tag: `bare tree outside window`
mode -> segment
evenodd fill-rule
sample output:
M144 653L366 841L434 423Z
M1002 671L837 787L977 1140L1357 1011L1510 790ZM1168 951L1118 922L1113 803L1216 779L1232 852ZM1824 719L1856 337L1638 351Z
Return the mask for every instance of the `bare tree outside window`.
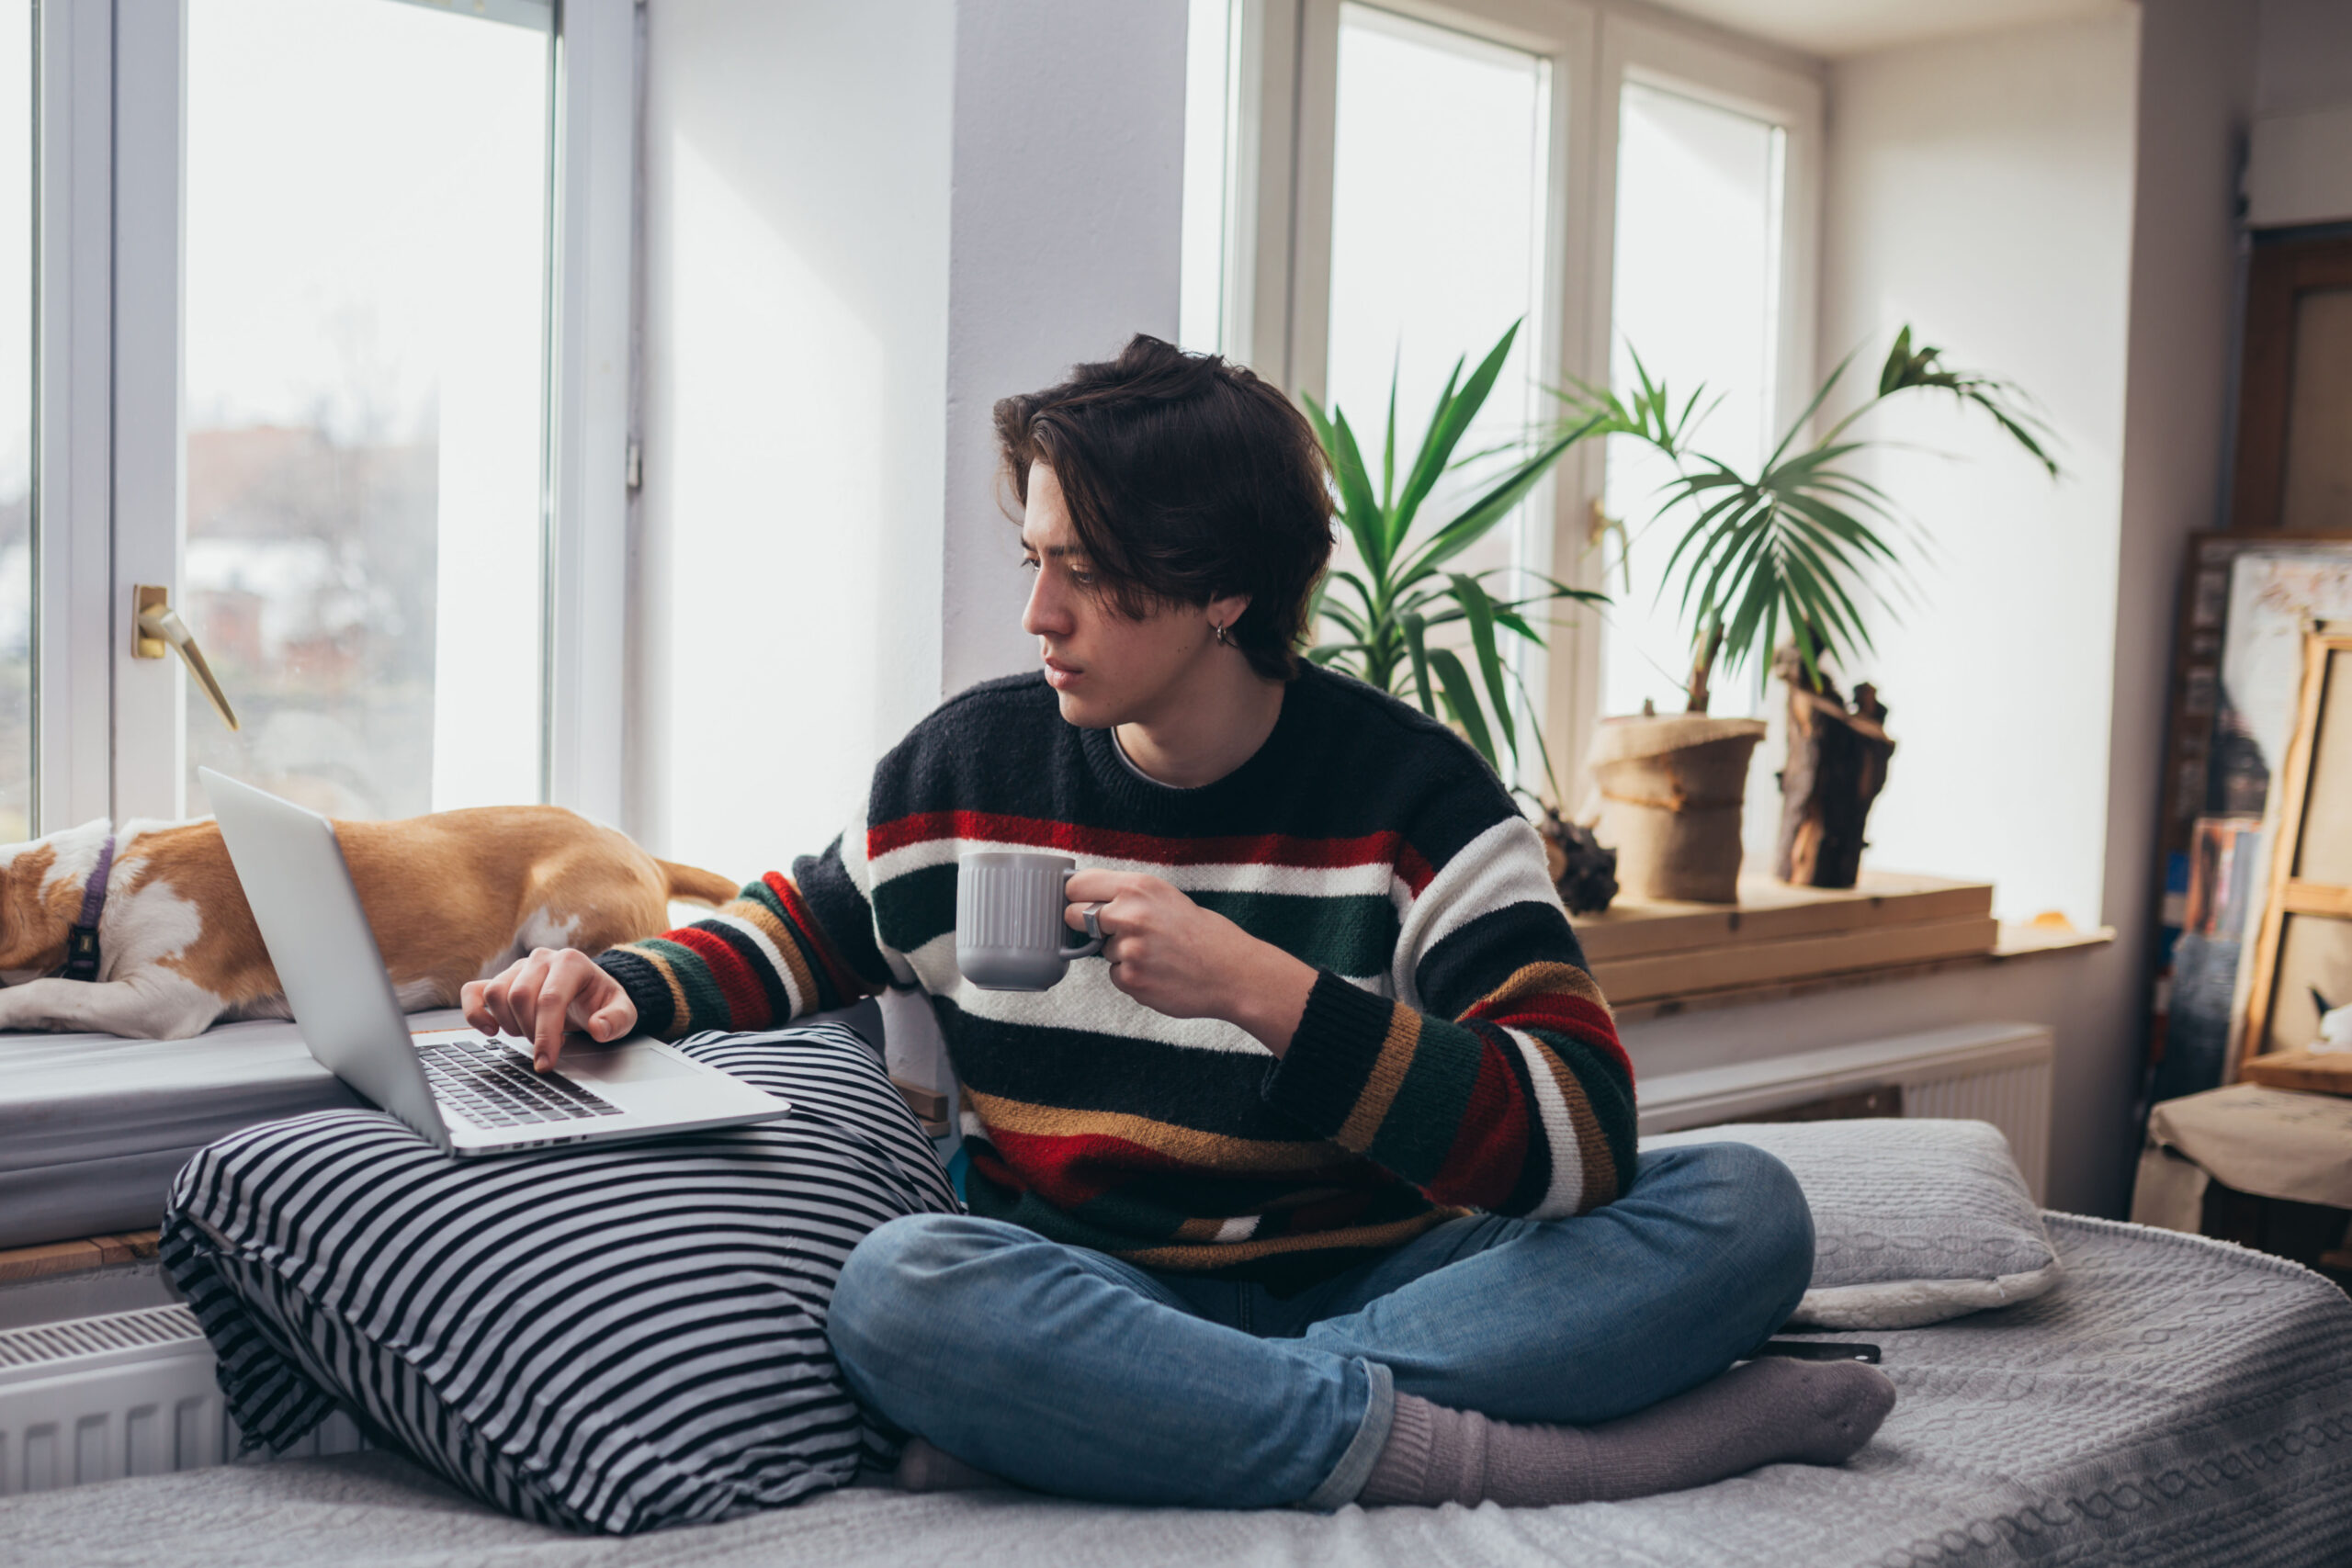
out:
M542 487L547 259L548 34L539 28L380 0L191 0L188 12L186 614L244 723L232 735L190 684L187 761L221 769L338 817L378 818L540 796Z

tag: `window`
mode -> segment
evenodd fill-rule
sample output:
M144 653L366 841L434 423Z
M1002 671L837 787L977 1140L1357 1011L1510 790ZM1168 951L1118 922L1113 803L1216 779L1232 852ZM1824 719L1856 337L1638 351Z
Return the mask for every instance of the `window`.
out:
M243 720L231 733L193 681L187 695L188 801L201 801L193 769L211 765L340 817L377 818L541 797L543 609L542 508L548 269L549 13L526 7L497 22L384 0L189 0L187 43L186 306L187 524L184 613Z
M1785 134L1769 122L1640 81L1627 81L1620 98L1610 379L1620 391L1636 385L1635 353L1650 375L1686 393L1706 388L1698 448L1748 471L1770 451L1788 414L1777 399ZM1628 525L1623 539L1612 543L1606 576L1617 597L1605 641L1602 707L1610 714L1637 713L1647 699L1662 712L1679 711L1691 656L1674 597L1658 593L1681 512L1652 526L1650 499L1671 476L1671 465L1653 449L1619 437L1608 454L1604 508ZM1759 701L1755 680L1724 682L1710 707L1720 716L1751 715Z
M474 0L457 7L397 0L123 0L109 6L44 5L0 46L0 172L2 290L33 288L32 308L0 314L0 829L13 808L42 832L102 815L174 817L205 808L193 769L208 763L348 818L552 797L616 821L625 520L635 8L625 0ZM164 595L237 710L233 732L164 645L131 633ZM28 431L40 446L29 522L19 501ZM36 111L7 112L6 82L40 80ZM38 616L7 612L36 579Z
M1466 354L1472 365L1516 321L1520 332L1487 400L1457 450L1465 456L1515 442L1548 412L1537 381L1549 330L1544 278L1548 183L1550 67L1543 57L1360 4L1340 7L1325 390L1331 405L1344 411L1375 464L1394 378L1400 463L1408 462L1450 372ZM1508 572L1526 559L1525 520L1539 509L1528 506L1449 565L1464 573L1503 572L1485 581L1500 594L1516 588ZM1476 465L1449 473L1427 503L1433 520L1475 496ZM1467 633L1457 625L1432 639L1467 647Z
M1179 343L1187 349L1215 353L1224 349L1226 257L1231 232L1231 160L1234 145L1232 124L1237 104L1234 77L1238 39L1236 23L1240 0L1189 0Z
M1702 378L1726 395L1706 429L1729 454L1757 444L1809 394L1821 81L1690 28L1588 0L1268 1L1235 7L1227 72L1221 344L1264 376L1347 407L1360 432L1384 412L1392 368L1408 445L1455 355L1482 349L1513 319L1524 319L1520 343L1467 451L1518 434L1555 412L1544 388L1623 380L1629 341L1681 385ZM1584 743L1595 718L1675 695L1684 655L1669 610L1652 611L1656 567L1636 541L1634 594L1593 532L1593 504L1628 513L1657 479L1617 453L1576 451L1473 567L1506 565L1610 590L1621 603L1607 615L1562 610L1546 657L1526 658L1522 671L1569 808L1577 807ZM1204 285L1187 223L1188 299Z
M12 0L0 6L0 842L17 842L28 836L32 814L34 769L33 660L36 606L32 532L33 400L33 9L30 0Z

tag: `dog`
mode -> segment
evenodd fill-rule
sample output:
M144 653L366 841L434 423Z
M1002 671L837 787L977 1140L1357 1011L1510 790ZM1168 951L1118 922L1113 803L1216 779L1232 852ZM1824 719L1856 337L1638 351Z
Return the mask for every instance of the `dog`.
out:
M153 1040L191 1038L219 1021L290 1017L290 1010L214 820L131 821L118 829L104 818L0 851L0 1030L94 1032ZM334 830L403 1009L457 1005L464 982L490 976L536 948L576 947L590 953L667 931L672 898L716 906L734 898L737 886L713 873L657 859L624 835L556 807L521 806L462 809L401 820L335 822Z

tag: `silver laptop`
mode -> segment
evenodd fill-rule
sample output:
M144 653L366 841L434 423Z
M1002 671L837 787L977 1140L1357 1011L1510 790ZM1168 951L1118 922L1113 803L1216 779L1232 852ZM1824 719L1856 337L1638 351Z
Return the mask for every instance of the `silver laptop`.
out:
M234 866L305 1042L315 1059L366 1098L447 1154L480 1156L575 1144L609 1142L779 1119L791 1105L645 1035L602 1046L572 1035L554 1073L535 1073L528 1043L487 1037L469 1028L411 1034L329 819L209 769L198 770Z

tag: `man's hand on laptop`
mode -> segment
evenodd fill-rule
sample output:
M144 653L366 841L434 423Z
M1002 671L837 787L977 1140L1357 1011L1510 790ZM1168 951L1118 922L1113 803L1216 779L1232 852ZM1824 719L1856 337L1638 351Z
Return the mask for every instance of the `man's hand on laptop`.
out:
M636 1008L617 981L582 952L540 948L490 979L467 982L461 989L461 1003L468 1024L489 1036L510 1033L533 1041L535 1069L545 1072L555 1067L566 1030L578 1030L599 1043L621 1039L636 1029Z

